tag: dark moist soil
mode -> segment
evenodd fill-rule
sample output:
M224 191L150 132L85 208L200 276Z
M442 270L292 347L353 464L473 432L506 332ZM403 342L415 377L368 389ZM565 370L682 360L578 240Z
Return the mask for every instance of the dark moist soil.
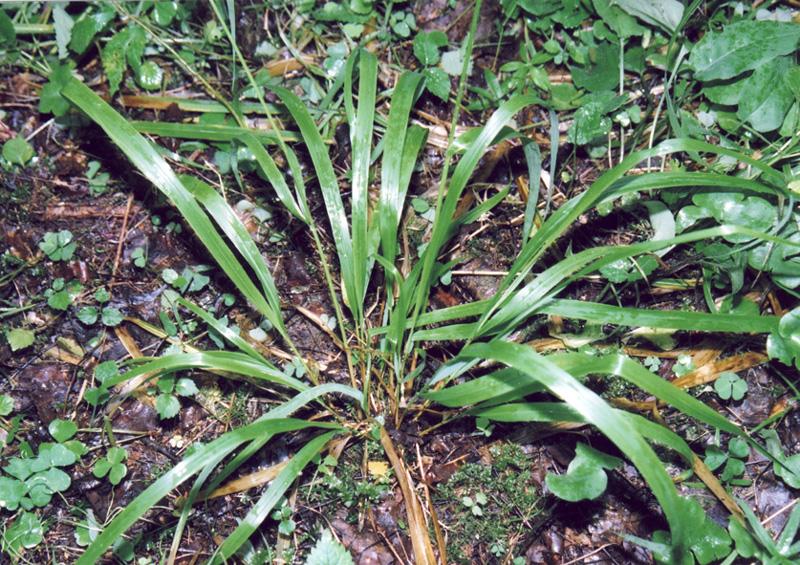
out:
M99 361L126 359L130 354L120 337L134 343L144 355L160 355L169 344L127 320L115 331L79 323L74 311L103 286L112 293L111 305L128 316L160 327L161 298L168 287L160 272L211 263L190 233L167 228L177 218L96 128L67 129L49 126L32 139L39 161L18 173L3 173L0 193L3 275L26 261L30 266L0 288L4 308L36 303L36 307L4 320L8 326L36 328L35 345L17 353L0 344L0 391L14 398L14 413L23 416L17 437L34 445L51 440L46 427L55 418L73 419L81 429L97 429L103 421L83 399L86 382ZM501 563L507 554L524 557L527 563L567 563L592 553L585 562L650 563L647 553L621 537L630 534L646 538L666 527L654 499L630 464L610 474L608 493L597 501L570 505L542 494L539 513L513 540L464 539L456 528L470 513L458 501L437 496L466 465L494 466L496 448L512 441L521 447L519 468L528 471L525 487L543 493L546 472L564 472L579 440L614 454L613 446L586 430L559 432L535 426L496 426L488 438L469 419L428 430L440 422L435 414L410 417L392 436L416 482L428 486L451 551L467 562ZM117 488L93 476L91 454L70 469L73 486L46 508L46 542L24 556L30 563L72 563L81 552L74 539L74 524L90 509L101 522L135 498L149 484L178 461L192 443L209 441L238 425L251 421L282 397L277 393L195 372L200 395L184 401L178 418L159 420L151 394L128 399L110 418L116 441L128 449L128 474ZM285 547L300 546L302 556L322 526L330 525L361 565L413 562L402 496L395 482L364 473L364 460L386 462L379 448L366 454L356 445L346 447L331 478L306 475L294 498L296 530ZM333 317L333 310L309 236L276 207L266 226L245 217L275 276L285 307L288 331L303 355L315 359L327 381L347 381L345 362L330 338L295 307ZM519 249L523 203L514 196L486 217L460 231L450 257L464 259L451 283L433 289L433 305L443 307L492 296L501 277L469 272L504 272ZM179 552L180 563L192 563L211 554L260 494L259 489L211 500L191 513ZM721 403L713 393L702 392L703 401L745 426L757 425L790 397L784 383L769 366L742 371L749 392L742 402ZM48 118L36 112L36 88L43 80L33 75L7 74L0 78L0 106L8 112L4 123L13 131L31 133ZM734 488L764 519L787 505L795 495L774 477L764 458L753 453L746 468L754 486ZM645 235L636 231L637 216L619 210L604 218L582 217L569 236L575 250L588 245L625 243ZM176 515L170 510L190 486L184 485L131 529L129 535L140 542L135 555L157 558L168 550ZM700 289L660 294L643 285L622 285L617 298L627 304L668 310L703 305ZM210 284L190 298L237 323L245 333L261 321L240 300L226 309L221 296L233 290L214 274ZM420 4L416 18L423 29L446 29L454 41L465 34L464 2L449 11L445 0ZM521 156L513 149L497 163L486 164L474 195L480 200L523 173ZM555 203L589 185L604 163L572 158L568 152L558 157L573 180L570 185L556 184ZM69 229L79 244L73 261L51 262L36 247L45 232ZM679 335L677 348L691 352L710 342L725 356L764 347L756 340ZM47 307L43 296L55 278L80 281L85 290L68 313L58 313ZM295 452L306 436L297 433L271 445L240 470L240 475L279 463ZM427 196L436 190L442 152L426 146L423 167L413 178L411 193ZM713 439L713 432L666 410L665 421L689 438L698 452ZM786 452L800 451L800 416L793 411L777 427ZM85 173L88 161L97 159L112 178L106 193L92 196ZM720 524L728 520L723 507L706 492L681 485L682 493L698 498ZM602 281L585 281L570 288L569 297L592 301L607 292ZM375 491L344 505L335 481L375 485ZM266 184L253 175L245 176L245 194L232 193L229 200L266 198ZM677 254L659 272L689 278L699 276ZM449 121L449 108L428 96L420 108L443 121ZM81 432L80 439L100 454L108 444L103 433ZM146 267L134 266L132 254L137 247L148 250ZM276 522L268 519L260 533L274 545ZM617 345L621 332L607 327L608 338L592 345ZM320 197L314 193L313 208L320 225L326 224ZM454 352L433 346L429 354L440 363ZM240 34L245 53L253 50L258 39ZM532 337L547 338L552 326L531 328ZM767 527L778 533L787 513L776 516ZM346 168L349 155L335 147L337 165ZM630 400L647 400L643 394L626 388L621 393ZM669 379L674 361L666 360L658 371ZM650 344L625 337L625 345L654 349ZM464 125L479 124L483 116L464 114ZM201 348L215 346L206 336L194 344ZM492 543L503 541L507 552L493 552ZM485 22L493 22L492 3L487 2ZM77 353L63 354L73 342L81 345ZM478 29L484 40L494 32L485 26ZM401 60L412 61L408 50L400 49ZM285 235L278 243L269 239L276 232ZM582 324L571 324L566 330L580 331ZM599 391L612 386L595 382ZM557 252L566 252L566 239ZM95 346L85 347L97 335Z

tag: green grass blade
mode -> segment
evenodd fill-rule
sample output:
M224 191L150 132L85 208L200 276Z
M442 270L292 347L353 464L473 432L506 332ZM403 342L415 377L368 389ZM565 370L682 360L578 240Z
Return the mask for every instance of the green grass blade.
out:
M613 442L639 470L660 503L671 529L674 563L684 563L690 559L687 547L688 533L683 518L684 505L663 465L643 437L629 426L627 421L601 398L559 367L536 353L529 347L502 341L494 341L488 344L472 344L463 351L464 357L496 360L527 374L530 378L540 382L551 392L566 402L588 422L597 428Z
M227 341L238 349L243 353L262 363L272 366L272 363L269 361L251 345L235 332L227 325L222 323L208 312L192 302L181 297L177 297L176 302L180 305L186 308L201 319L211 328L218 333Z
M205 208L230 241L252 269L262 286L263 292L270 306L270 314L267 318L279 332L286 342L290 341L283 322L279 295L271 273L256 245L243 223L221 196L210 186L197 178L188 176L180 176L182 183Z
M511 300L515 290L525 279L538 260L561 235L583 214L609 195L609 191L629 170L648 157L664 156L681 151L707 152L732 157L755 168L770 185L777 187L783 186L783 175L772 168L741 153L699 141L684 139L672 139L663 142L654 148L633 153L627 157L618 165L602 174L589 189L553 213L531 239L527 242L509 270L509 274L501 281L500 290L491 298L491 303L479 321L479 332L498 309ZM727 186L721 182L720 187Z
M415 93L421 81L421 75L409 72L402 74L395 85L390 108L387 127L384 137L384 151L381 169L381 184L378 208L378 213L382 256L391 263L395 261L397 245L397 231L402 214L408 183L402 184L402 170L404 165L408 165L412 156L405 154L407 150L412 148L423 139L427 132L424 128L407 128ZM412 159L416 163L416 151ZM411 134L414 129L419 133Z
M102 384L103 388L107 390L123 382L144 374L160 374L182 370L201 369L222 371L249 377L257 380L281 385L299 391L307 390L309 386L296 378L288 376L268 362L258 361L246 354L228 351L206 351L204 352L178 353L155 358L138 358L135 365L126 372L105 380Z
M486 418L493 421L509 423L534 422L551 423L559 422L586 423L585 419L566 403L550 402L539 402L535 403L511 403L480 410L470 411L471 416ZM686 442L679 436L667 428L636 414L619 410L615 410L621 418L625 419L629 428L635 430L651 442L668 448L679 454L689 466L693 465L694 453Z
M541 154L539 147L534 141L526 139L523 143L523 147L529 170L529 188L527 201L524 213L522 240L523 246L529 238L532 230L535 213L538 202L542 163ZM556 152L551 149L551 155Z
M544 300L553 296L567 285L572 279L587 275L605 265L617 260L659 250L670 246L734 234L744 234L752 238L778 242L794 246L799 245L739 226L722 225L718 227L694 231L666 240L650 241L624 246L595 247L575 254L563 260L541 273L512 296L500 310L487 321L478 324L473 337L511 331L522 321L541 308ZM482 320L486 320L489 311L483 314Z
M423 266L415 296L415 316L421 313L428 300L428 295L432 282L433 270L437 259L446 242L457 204L477 165L494 139L519 110L536 102L538 98L531 96L516 96L500 105L487 122L473 142L469 145L458 163L448 184L446 193L441 206L437 206L431 238L421 258Z
M148 121L139 121L135 120L130 122L131 126L140 133L180 139L213 141L220 142L230 142L240 138L244 135L254 135L261 143L270 144L276 144L279 134L285 142L297 142L300 138L296 133L285 131L275 132L270 130L266 130L233 126L203 124Z
M261 421L266 419L283 418L291 416L298 410L309 403L329 394L337 393L353 399L358 406L363 404L363 396L361 392L349 386L333 383L328 383L311 388L297 394L293 398L282 404L260 417L257 421ZM208 494L214 490L239 467L268 443L272 437L271 433L253 440L238 453L214 478L210 485L204 491Z
M294 119L299 128L313 162L324 200L339 261L347 303L354 314L358 311L353 304L358 304L352 241L336 175L329 157L327 149L317 128L303 102L294 94L286 89L275 86L268 86L278 96Z
M242 520L240 524L224 541L210 561L214 565L226 563L257 529L265 519L309 462L323 450L326 445L338 432L329 432L316 437L305 444L295 456L291 458L263 495Z
M100 561L105 551L127 531L135 522L169 493L181 484L204 469L212 461L217 463L223 459L240 445L267 433L272 434L289 432L313 427L333 429L340 429L336 425L319 422L311 422L286 418L284 419L271 419L253 423L224 434L215 440L205 445L200 445L177 465L154 482L125 507L104 529L88 547L77 561L77 565L93 565Z
M359 70L359 97L357 111L354 122L350 123L350 132L352 151L352 195L351 200L352 244L354 267L355 295L349 296L351 309L355 308L355 317L359 324L362 317L363 307L370 271L368 258L370 245L368 224L369 208L369 177L375 109L377 74L377 57L363 48L358 52Z
M295 200L283 176L272 158L264 148L261 141L248 132L238 137L253 154L263 174L273 187L279 200L290 213L298 219L306 223L310 222L310 215L305 207L302 212L300 207Z
M246 299L262 314L269 317L280 317L272 309L238 261L194 198L184 186L169 166L148 141L141 136L129 123L98 96L77 79L71 78L62 90L62 94L98 124L147 179L171 200L181 213L183 217L214 259Z
M575 300L558 299L551 301L538 311L544 314L556 315L568 318L635 327L639 326L677 330L737 333L770 333L777 330L779 320L778 316L770 316L722 314L711 314L698 312L653 310L638 308L627 308Z

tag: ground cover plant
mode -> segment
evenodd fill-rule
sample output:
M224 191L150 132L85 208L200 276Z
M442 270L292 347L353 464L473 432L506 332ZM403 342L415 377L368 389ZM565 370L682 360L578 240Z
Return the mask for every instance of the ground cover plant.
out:
M633 485L647 512L642 525L612 528L586 552L672 563L731 563L742 557L789 564L798 553L800 457L792 431L800 353L800 217L796 208L800 73L796 61L800 27L793 2L758 5L594 0L412 3L212 2L11 3L0 8L0 46L8 101L0 115L7 244L2 260L4 363L10 372L0 391L2 552L13 562L266 562L349 563L379 543L399 563L542 561L539 532L559 526L558 509L590 509L618 495L620 480ZM788 502L768 513L758 506L758 479L766 475ZM81 180L51 182L42 212L42 174ZM42 217L45 226L31 243L24 227ZM101 239L78 230L103 224ZM522 449L558 449L559 457ZM436 447L455 436L458 449ZM575 559L550 547L551 558ZM163 252L178 240L183 251Z

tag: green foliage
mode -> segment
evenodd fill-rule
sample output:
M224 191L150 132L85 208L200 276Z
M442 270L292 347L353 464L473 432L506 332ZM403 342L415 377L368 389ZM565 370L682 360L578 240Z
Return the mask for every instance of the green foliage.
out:
M744 559L754 559L760 562L778 565L789 565L796 562L800 557L800 545L796 541L798 530L800 526L800 506L795 506L788 518L779 536L775 540L773 535L767 531L758 518L744 501L738 500L739 505L743 510L749 530L744 525L732 517L729 522L728 532L735 543L736 553Z
M585 444L579 443L576 447L576 453L574 458L570 463L565 474L560 475L548 473L545 478L548 489L556 496L561 499L573 502L583 500L592 500L597 498L605 491L607 484L607 476L605 469L614 469L621 465L622 461L615 457L600 452Z
M724 400L732 400L737 401L741 400L747 392L748 387L746 381L733 372L727 371L720 374L714 383L714 388L720 398Z
M747 71L757 69L781 56L794 52L800 39L800 28L795 24L776 22L768 21L740 21L726 25L720 32L709 31L692 49L689 62L697 79L704 81L723 80L733 78Z
M22 328L6 329L5 334L6 340L13 352L24 349L32 345L35 339L35 332Z
M40 519L33 512L23 511L16 518L5 530L2 535L2 553L15 556L20 556L23 550L33 548L40 544L44 539L45 529Z
M536 532L536 525L543 516L544 507L542 495L534 486L533 475L535 468L533 463L520 447L514 444L502 444L491 448L492 464L465 463L435 492L438 502L447 506L452 518L449 524L451 535L448 539L448 556L459 563L475 562L480 560L479 555L464 553L476 544L485 551L490 551L494 545L497 552L502 545L504 552L506 541L521 536L533 536Z
M69 64L55 66L42 92L41 111L64 117L72 102L98 125L182 216L171 228L189 227L247 303L263 316L293 360L280 370L223 321L177 296L203 290L211 282L207 267L162 271L168 289L162 323L170 336L206 323L219 343L239 350L165 354L120 368L111 361L96 367L97 388L86 391L85 400L96 406L110 398L118 384L145 374L158 376L156 406L162 419L178 416L181 397L198 392L192 380L177 377L181 370L209 370L259 380L290 399L260 419L189 453L183 463L154 482L101 532L87 521L79 543L88 544L80 564L96 561L144 512L193 475L199 475L193 498L217 463L226 462L214 481L222 481L278 433L314 427L334 429L315 436L297 453L211 560L215 564L231 558L270 514L290 534L291 511L283 501L286 490L340 428L288 419L307 403L336 391L358 401L369 418L372 373L394 384L396 399L382 393L381 404L410 405L431 368L424 363L425 340L466 341L469 345L435 371L429 385L469 376L470 367L496 361L506 366L493 373L438 390L429 397L447 406L467 407L485 433L497 421L568 421L596 426L638 468L663 507L672 532L647 544L674 562L720 559L731 545L726 533L708 520L699 506L680 497L651 443L667 446L691 462L691 449L670 430L611 407L593 391L585 377L615 375L691 417L733 435L727 453L707 452L733 485L751 438L716 412L624 356L594 356L591 352L538 356L505 338L523 334L549 315L657 330L755 332L770 333L770 356L797 364L794 320L789 314L781 321L741 305L748 265L789 290L800 285L797 226L786 205L792 174L788 158L763 145L794 133L796 31L778 23L716 20L695 46L685 41L681 26L693 14L678 0L551 2L507 1L501 7L513 33L522 37L519 59L483 73L486 88L474 87L465 107L496 110L483 128L471 129L448 150L438 197L410 203L431 222L418 253L398 262L398 230L406 211L410 181L426 133L409 119L421 82L436 98L449 99L451 76L459 76L473 54L462 46L444 52L448 38L440 32L419 32L410 46L423 72L402 74L395 83L388 118L377 110L379 64L369 50L353 49L353 37L365 42L412 35L417 26L410 9L363 0L296 5L296 14L319 35L324 21L340 24L347 37L327 47L327 58L289 88L250 72L228 25L235 2L209 4L216 18L203 26L202 49L232 48L235 84L245 72L250 84L236 94L227 123L170 124L169 135L188 136L197 148L220 142L218 166L236 177L253 170L269 182L288 214L314 239L336 314L321 321L340 333L353 382L361 381L362 392L338 385L308 386L324 377L297 350L284 326L283 301L260 249L223 195L197 178L175 175L160 149L140 134L148 125L129 123L73 76ZM533 104L551 110L551 180L557 180L558 111L571 113L567 140L594 155L625 153L625 134L634 129L632 144L643 147L644 104L626 92L632 78L645 72L671 73L665 92L667 123L678 136L700 138L746 125L757 133L747 139L748 149L764 146L769 154L760 161L729 149L737 140L724 138L717 147L689 139L672 140L627 157L575 197L533 219L538 203L533 198L519 252L491 299L430 311L432 287L449 283L454 264L440 264L461 226L478 219L505 198L508 191L465 212L458 207L486 153L500 141L522 142L529 158L529 115L516 126L515 116ZM659 257L679 246L693 246L700 259L710 312L656 311L558 299L570 283L598 273L612 284L634 284L657 273ZM111 97L119 90L128 68L141 88L156 91L164 86L163 71L150 56L144 29L131 20L108 37L101 35L115 17L102 5L55 10L55 45L60 57L85 52L97 37ZM507 536L521 533L505 512L529 517L536 514L540 496L518 480L528 471L522 459L502 469L498 459L488 478L455 487L451 501L464 516L458 531L472 531L498 560L508 552ZM673 209L659 208L679 236L651 220L655 236L641 243L549 253L573 224L603 204L658 191ZM567 499L592 499L603 493L607 470L620 462L580 444L565 476L548 475L548 487ZM332 472L336 462L321 461L322 489L353 505L378 498L388 488L385 479L348 477L337 485ZM254 111L242 98L260 99L255 108L273 122L275 112L299 131L268 138L244 127L243 113ZM182 25L183 4L159 2L140 5L136 17L161 27ZM345 191L331 151L331 131L342 122L349 127L350 189ZM305 182L320 185L336 257L321 245L319 218L310 213ZM59 281L46 294L50 308L66 311L80 293L78 284ZM123 317L116 308L87 306L76 312L82 323L115 326ZM124 456L110 450L94 470L118 482L124 477ZM795 461L772 449L776 475L795 481ZM109 178L91 163L87 175L92 195L106 191ZM715 384L719 396L742 397L741 382L725 376ZM668 172L634 176L625 173L655 156ZM375 291L384 316L376 328L366 322ZM710 172L686 173L679 166L685 154ZM573 80L551 84L548 72L568 70ZM729 298L718 310L712 294L728 284ZM693 106L672 107L680 101L693 100L703 86L696 118ZM523 402L531 392L553 395L547 402ZM299 138L310 168L301 166L294 144ZM691 371L690 358L676 363L675 374ZM146 266L145 251L131 256L137 268ZM787 164L785 175L765 163ZM267 90L274 94L275 106L264 101ZM741 173L723 176L739 162ZM194 315L183 321L181 307Z
M437 64L440 59L440 49L448 44L448 38L443 32L437 30L428 32L419 32L415 37L413 44L413 52L418 61L424 66L432 66Z
M61 443L44 443L39 446L38 456L28 458L12 457L3 468L5 475L0 476L0 507L12 512L20 507L26 510L47 506L55 493L66 491L71 485L71 477L60 468L73 465L77 460L76 453Z
M45 233L42 240L39 244L39 248L46 254L51 261L67 261L71 260L78 244L73 240L73 234L67 230L62 230L58 232L49 232Z
M160 379L157 385L160 394L156 397L155 406L160 418L167 419L177 416L180 410L181 406L178 396L187 397L193 396L197 394L198 390L195 384L191 379L185 378L176 379L171 376L167 376Z
M23 166L32 159L35 154L33 147L26 141L24 137L17 135L3 144L2 155L5 160L11 164Z
M57 442L62 443L70 439L77 433L78 429L77 425L73 422L68 420L55 419L48 425L48 430L51 435Z
M336 540L328 529L324 529L321 533L315 545L309 553L306 559L305 565L352 565L353 561L352 557L342 544Z
M93 467L93 475L99 479L107 477L110 483L115 486L120 483L127 473L127 468L124 462L127 458L127 451L119 447L110 447L103 458L98 459Z
M101 313L101 320L103 325L112 327L117 326L122 322L124 318L121 312L117 308L109 307L103 307Z
M770 358L779 360L783 364L790 366L794 364L800 370L800 308L796 308L782 316L778 327L778 331L770 334L767 340L767 351Z
M4 394L0 394L0 417L4 417L10 415L14 408L14 402L11 396Z
M101 59L104 70L108 78L110 92L111 96L118 90L127 67L130 66L134 73L139 77L142 67L142 59L146 45L146 37L142 28L135 25L129 25L114 35L101 51Z

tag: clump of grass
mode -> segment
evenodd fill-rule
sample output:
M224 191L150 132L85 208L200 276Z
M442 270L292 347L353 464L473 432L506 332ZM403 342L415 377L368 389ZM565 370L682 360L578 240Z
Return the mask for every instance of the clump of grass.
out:
M171 553L172 561L191 507L277 435L302 430L313 432L211 558L213 564L231 559L274 509L296 479L336 436L347 434L361 441L376 431L404 492L417 562L430 562L433 546L407 471L385 429L387 421L400 428L411 412L424 410L431 401L449 409L449 417L475 416L500 422L567 422L591 425L607 436L642 474L662 508L672 536L662 549L676 563L690 562L696 531L702 531L704 514L678 494L673 481L650 443L668 446L692 466L695 456L687 444L670 430L634 414L618 411L583 383L588 376L616 376L699 421L736 436L770 457L746 432L715 411L623 355L586 352L543 355L511 338L533 321L551 315L602 323L676 330L776 334L779 319L754 313L712 313L655 311L559 298L571 283L614 262L654 254L671 247L723 237L797 247L781 236L734 223L692 230L667 238L623 245L588 248L555 261L548 255L576 220L606 201L641 192L705 187L742 193L757 192L774 202L792 201L782 173L748 155L689 139L668 140L655 147L630 154L588 188L549 214L534 232L529 223L521 238L521 249L492 299L432 311L429 293L448 268L441 257L460 227L492 209L501 200L493 197L458 216L456 210L484 154L501 139L513 140L530 149L530 140L508 126L519 112L542 101L533 96L514 96L500 104L477 134L456 145L452 128L429 236L418 258L399 261L400 222L405 212L408 186L427 132L410 122L410 112L424 87L421 74L402 72L391 94L388 117L379 119L376 112L378 61L368 50L359 48L347 59L343 80L329 96L341 93L352 149L348 203L343 200L341 186L319 127L304 103L288 89L268 84L286 121L298 129L289 139L275 134L273 150L233 111L239 125L213 131L214 139L237 140L253 153L256 165L285 209L311 236L336 315L335 336L347 364L349 385L330 383L300 351L287 332L278 289L258 247L220 192L194 176L178 176L152 143L82 82L68 73L50 77L62 97L96 122L142 174L171 201L218 266L254 310L268 320L300 372L287 372L198 306L181 298L179 305L223 337L232 350L198 352L185 346L183 352L128 362L124 371L104 379L89 397L101 405L122 382L193 369L249 379L271 388L283 403L251 422L191 451L184 461L158 479L104 528L78 561L83 565L95 562L135 522L176 487L195 479L177 526ZM668 172L638 176L627 175L644 159L682 154L722 155L748 165L756 173L746 178L707 173ZM519 488L516 476L525 470L505 457L508 465L493 476L500 498L526 516L538 508L538 495ZM252 75L216 2L210 4L275 133L279 129L263 90ZM311 180L300 166L299 152L307 155L326 209L328 226L318 226L307 203ZM440 341L459 352L433 373L424 366L426 344ZM465 84L480 1L473 14L453 120L455 126ZM476 484L456 486L466 492L488 478L469 466L463 476ZM312 420L292 417L313 402L322 413ZM329 230L337 257L329 257L322 243L321 230ZM469 492L471 516L482 506L477 491ZM276 166L276 155L287 163L292 181ZM176 123L169 131L176 135L210 135L191 133ZM548 394L547 402L527 402L533 392ZM378 321L367 315L373 302L381 305ZM510 516L502 531L512 533L516 526ZM355 403L356 410L341 409L342 399ZM376 203L369 198L373 182L378 185ZM480 367L503 365L489 373Z

